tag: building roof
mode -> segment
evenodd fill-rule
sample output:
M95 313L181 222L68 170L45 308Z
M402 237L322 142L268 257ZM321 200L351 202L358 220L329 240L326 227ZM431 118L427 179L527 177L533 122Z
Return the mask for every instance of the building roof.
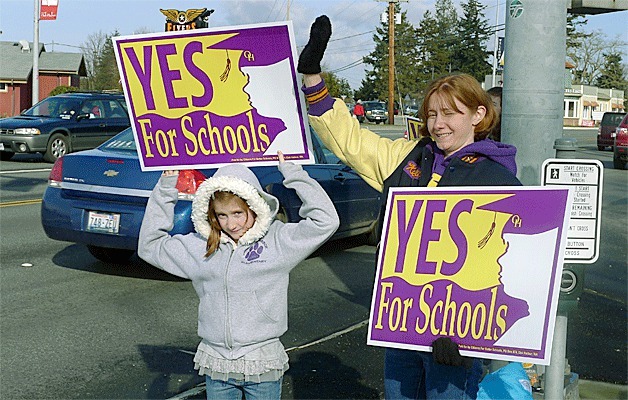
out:
M32 42L22 40L18 42L0 41L0 81L27 82L32 73L33 63ZM83 55L78 53L46 52L44 44L39 44L39 71L44 73L59 72L72 75L86 76L86 70Z

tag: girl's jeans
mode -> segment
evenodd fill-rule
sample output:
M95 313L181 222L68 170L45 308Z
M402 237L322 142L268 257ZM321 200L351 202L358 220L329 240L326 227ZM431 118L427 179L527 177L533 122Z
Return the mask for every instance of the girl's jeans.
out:
M482 374L482 365L480 360L475 358L471 369L434 364L432 354L418 351L387 348L385 352L385 396L386 400L404 399L476 399L478 390L479 381Z
M281 397L281 392L283 377L276 381L264 382L258 383L252 382L248 382L241 380L230 379L227 381L213 380L206 375L206 392L208 400L241 400L245 394L247 400L269 400L274 399L279 400Z

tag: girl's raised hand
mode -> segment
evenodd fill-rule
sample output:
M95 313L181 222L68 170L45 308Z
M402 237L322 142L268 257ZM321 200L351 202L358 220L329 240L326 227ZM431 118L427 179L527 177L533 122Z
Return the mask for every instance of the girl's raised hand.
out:
M277 155L278 153L279 163L284 163L285 161L283 153L280 151L279 152L278 150Z

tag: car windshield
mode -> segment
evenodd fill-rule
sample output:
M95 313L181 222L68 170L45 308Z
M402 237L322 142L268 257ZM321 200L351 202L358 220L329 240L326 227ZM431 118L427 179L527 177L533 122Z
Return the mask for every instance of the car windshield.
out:
M619 125L625 114L617 113L604 113L603 118L601 123L604 125L608 125L615 126Z
M48 117L55 118L68 119L75 115L80 105L80 100L62 97L54 97L54 96L43 100L21 114L27 116Z
M384 103L374 102L365 102L364 105L365 110L371 110L378 109L385 110Z
M136 152L136 146L133 132L131 128L127 128L109 140L102 144L99 148L103 150L127 151Z

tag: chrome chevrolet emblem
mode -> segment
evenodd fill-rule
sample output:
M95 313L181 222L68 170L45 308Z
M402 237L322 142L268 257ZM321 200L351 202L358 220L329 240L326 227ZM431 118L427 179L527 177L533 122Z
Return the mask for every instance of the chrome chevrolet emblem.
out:
M113 177L119 174L119 172L114 170L107 170L106 172L105 170L103 174L107 176L108 177Z

